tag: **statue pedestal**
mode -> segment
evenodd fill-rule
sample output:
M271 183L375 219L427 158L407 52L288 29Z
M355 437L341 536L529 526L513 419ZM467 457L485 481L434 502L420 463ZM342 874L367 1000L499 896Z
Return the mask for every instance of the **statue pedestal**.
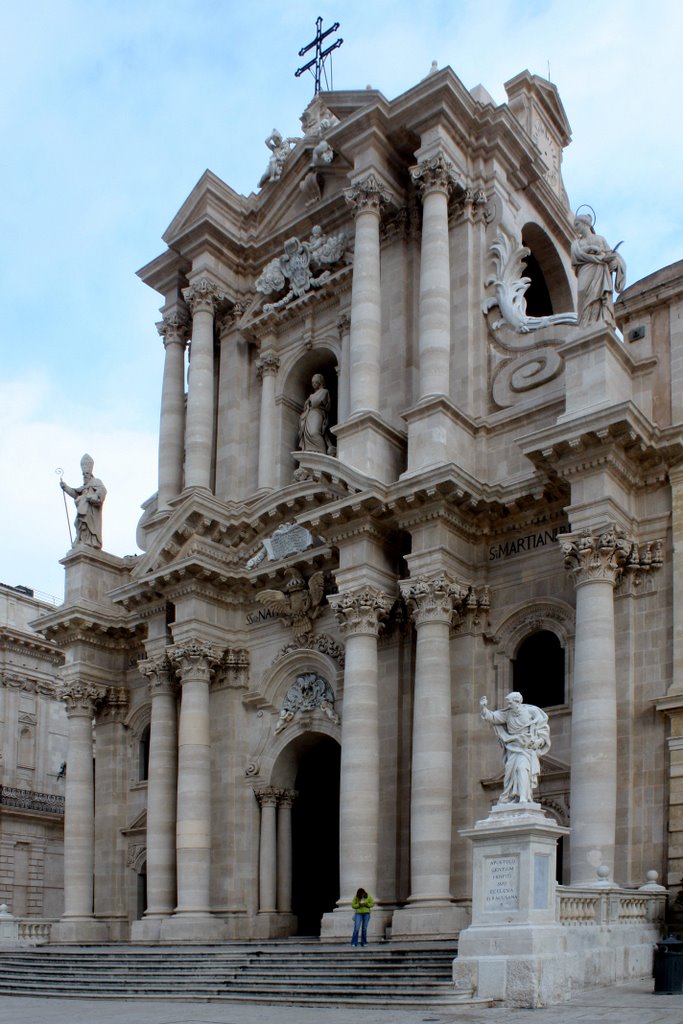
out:
M487 818L477 822L474 828L462 831L473 843L473 879L472 924L460 934L457 958L454 963L455 988L510 1005L533 1007L561 1001L569 996L563 959L565 939L558 915L555 880L557 839L569 832L544 814L539 803L495 804Z

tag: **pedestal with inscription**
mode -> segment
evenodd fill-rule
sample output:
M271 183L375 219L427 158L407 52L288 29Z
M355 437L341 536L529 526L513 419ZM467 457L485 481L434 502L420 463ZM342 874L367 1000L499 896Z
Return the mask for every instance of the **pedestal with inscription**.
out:
M511 1005L534 1007L561 1001L569 996L566 974L564 932L559 923L556 896L556 855L558 838L569 832L544 814L539 803L495 804L487 818L477 822L474 828L460 832L473 841L473 860L472 924L460 934L457 958L453 964L456 988Z

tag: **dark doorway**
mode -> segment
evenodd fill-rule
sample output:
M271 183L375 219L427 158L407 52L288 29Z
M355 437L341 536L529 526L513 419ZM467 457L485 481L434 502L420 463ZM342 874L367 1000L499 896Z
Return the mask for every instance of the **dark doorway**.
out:
M137 910L136 915L138 920L142 918L147 908L147 885L146 862L137 875Z
M525 638L518 648L513 664L513 689L522 693L525 702L544 708L565 704L565 653L558 637L549 630L541 630Z
M295 788L299 795L292 808L292 851L293 857L292 908L298 919L298 935L319 936L322 914L333 910L339 897L339 806L340 746L333 740L322 735L318 743L302 753L296 777Z

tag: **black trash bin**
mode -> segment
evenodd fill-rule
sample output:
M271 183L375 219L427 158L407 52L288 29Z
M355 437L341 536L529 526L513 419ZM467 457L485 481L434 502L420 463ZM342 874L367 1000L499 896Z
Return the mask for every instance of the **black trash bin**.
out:
M654 956L654 993L671 994L683 994L683 941L674 937L670 937L656 944Z

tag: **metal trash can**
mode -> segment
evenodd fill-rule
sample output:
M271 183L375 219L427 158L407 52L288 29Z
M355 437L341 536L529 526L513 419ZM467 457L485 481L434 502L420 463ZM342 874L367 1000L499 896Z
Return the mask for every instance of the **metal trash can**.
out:
M656 944L654 956L654 993L671 994L683 994L683 941L674 937L670 937Z

